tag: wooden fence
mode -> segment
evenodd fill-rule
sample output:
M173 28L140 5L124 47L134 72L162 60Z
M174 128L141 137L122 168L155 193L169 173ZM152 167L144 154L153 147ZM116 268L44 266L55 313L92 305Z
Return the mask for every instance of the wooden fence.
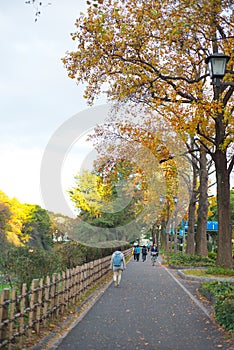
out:
M43 279L33 279L30 290L27 290L26 284L23 284L21 294L17 293L15 289L4 289L0 299L0 348L9 350L14 349L15 345L21 349L26 339L30 338L33 333L39 334L41 325L42 327L48 319L55 318L62 314L72 305L79 301L82 295L90 289L93 285L97 283L109 272L110 260L110 256L93 261L58 274L54 273L51 278L48 276ZM131 249L124 252L126 258L131 255Z

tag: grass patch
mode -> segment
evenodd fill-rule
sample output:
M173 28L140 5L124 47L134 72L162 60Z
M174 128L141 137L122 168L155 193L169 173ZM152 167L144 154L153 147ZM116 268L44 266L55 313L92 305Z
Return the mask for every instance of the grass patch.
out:
M184 270L183 273L187 275L202 277L221 277L225 278L233 277L234 279L234 270L230 269L218 268L213 267L215 268L200 269L188 270Z

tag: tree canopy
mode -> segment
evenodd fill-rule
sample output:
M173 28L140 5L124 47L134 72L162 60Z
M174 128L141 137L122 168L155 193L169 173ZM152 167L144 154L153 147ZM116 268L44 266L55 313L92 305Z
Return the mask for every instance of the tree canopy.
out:
M76 23L77 30L71 35L77 46L75 50L67 53L63 60L69 76L79 82L84 82L86 86L85 96L90 104L98 94L104 91L111 100L141 103L160 113L162 120L168 120L182 138L185 132L196 139L211 156L215 164L216 172L219 226L220 230L219 239L218 264L231 267L232 263L230 217L230 173L234 165L233 140L234 135L233 108L233 65L234 61L233 42L233 0L223 0L211 1L205 0L194 1L184 0L177 1L165 0L161 1L141 0L113 0L93 1L89 0L86 14L81 14ZM230 56L225 76L220 86L210 86L210 79L205 61L208 56L220 51Z

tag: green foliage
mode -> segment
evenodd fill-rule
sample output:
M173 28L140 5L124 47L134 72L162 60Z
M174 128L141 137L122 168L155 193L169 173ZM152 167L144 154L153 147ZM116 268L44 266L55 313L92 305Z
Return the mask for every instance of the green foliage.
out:
M234 277L234 270L232 269L227 269L220 267L211 267L213 268L208 268L206 271L207 274L218 275L230 276Z
M107 256L111 255L116 249L124 250L130 247L126 242L119 242L113 241L113 245L112 242L108 242L108 245L105 247L93 247L83 244L76 242L70 242L64 245L64 244L56 246L55 250L59 256L60 254L63 269L68 268L72 268L97 259ZM119 243L119 246L116 245Z
M57 254L61 257L61 261L64 268L64 269L68 268L72 268L83 264L87 262L86 256L87 254L88 248L83 245L82 245L77 242L70 242L70 243L58 245L55 247L55 251L57 251Z
M62 266L61 259L59 255L52 251L47 251L40 249L31 249L27 247L18 247L12 246L6 253L4 258L1 253L0 260L0 273L4 275L11 285L16 285L19 289L23 285L21 284L26 283L28 287L29 287L33 279L43 278L55 272L61 271Z
M230 332L234 332L234 283L224 282L214 282L210 283L202 283L201 293L209 299L214 301L215 316L217 320L221 325L223 327Z
M208 257L212 260L216 261L217 253L215 252L208 252Z
M4 192L0 191L0 229L2 234L5 238L9 242L16 246L21 246L27 244L36 247L40 248L47 249L51 242L48 235L50 234L51 223L49 215L47 211L43 209L38 205L25 204L21 204L16 198L10 199Z
M217 299L215 306L216 319L223 327L229 331L234 332L234 294L231 296L226 298L221 296L221 297Z
M22 232L27 238L27 240L30 246L47 249L51 242L48 235L50 234L51 222L50 217L48 211L42 208L38 205L25 204L24 207L25 212L25 216L22 227Z
M217 200L216 198L212 198L212 200L210 200L209 211L209 215L208 219L212 221L217 221L218 219L218 215ZM231 190L230 193L230 200L231 216L231 220L233 224L234 222L234 190Z
M134 197L128 202L123 205L122 198L127 190L127 186L121 185L125 182L123 180L129 176L129 168L124 164L119 161L116 165L115 163L106 177L105 168L100 172L90 173L86 170L79 174L75 178L75 186L69 192L71 200L74 204L76 209L78 209L78 217L77 224L73 222L73 229L69 237L77 241L93 245L99 242L119 240L124 241L131 241L138 237L140 230L140 226L136 224L132 233L130 228L127 233L122 227L131 222L135 222L138 199ZM102 228L102 230L97 230L96 227ZM118 191L122 193L119 197Z
M211 259L207 257L203 257L198 255L194 255L184 254L178 253L180 254L172 254L170 257L169 263L170 265L179 266L190 266L197 267L214 266L215 264L214 260Z

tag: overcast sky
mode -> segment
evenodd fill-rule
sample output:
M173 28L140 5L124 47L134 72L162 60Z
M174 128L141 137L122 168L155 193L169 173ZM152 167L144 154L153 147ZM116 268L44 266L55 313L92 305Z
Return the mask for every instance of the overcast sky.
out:
M67 77L67 73L61 61L66 51L75 47L70 35L75 29L74 23L80 12L86 10L86 0L51 0L51 5L42 8L40 16L35 24L35 9L30 5L25 4L25 0L1 0L0 7L0 36L1 44L0 67L0 87L1 93L0 114L1 118L0 141L0 157L1 161L0 184L0 189L6 193L10 198L15 197L23 203L36 203L43 206L40 193L40 171L43 154L50 139L59 127L74 115L88 108L86 102L82 96L83 92L82 86L77 86L75 82ZM84 137L80 146L80 161L90 146L84 144ZM98 100L96 104L102 104L105 100Z

